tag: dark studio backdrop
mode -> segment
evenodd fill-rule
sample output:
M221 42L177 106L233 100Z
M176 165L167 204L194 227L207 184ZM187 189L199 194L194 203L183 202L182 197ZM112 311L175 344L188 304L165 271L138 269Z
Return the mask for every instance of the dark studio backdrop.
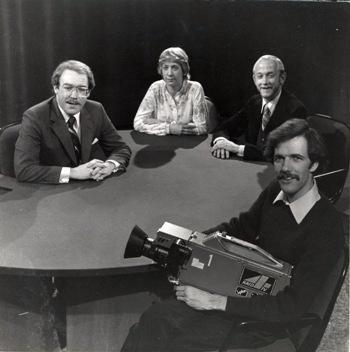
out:
M222 115L227 116L237 110L255 90L251 77L251 68L258 57L267 53L275 54L283 60L288 74L286 87L293 92L306 104L310 111L328 114L350 124L350 3L332 2L179 0L175 1L159 0L0 0L0 125L20 120L24 110L51 95L50 75L59 62L68 59L79 59L93 68L97 85L90 98L101 101L117 128L130 128L139 104L149 85L160 77L156 73L157 60L161 51L170 46L181 46L189 54L192 79L201 82L207 95L211 97Z

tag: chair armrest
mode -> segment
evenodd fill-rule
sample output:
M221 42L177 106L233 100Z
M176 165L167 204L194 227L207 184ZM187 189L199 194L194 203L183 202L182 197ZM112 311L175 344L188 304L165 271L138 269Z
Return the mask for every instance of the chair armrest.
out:
M293 321L289 321L285 322L277 321L269 322L271 321L261 321L257 320L245 321L239 323L235 328L243 331L256 330L273 331L273 332L293 330L297 330L305 327L310 325L317 324L322 322L319 316L312 313L308 313L300 318Z
M295 344L292 337L293 332L308 326L322 323L321 318L317 315L312 313L308 313L302 317L293 321L284 322L278 321L274 321L272 322L268 321L254 320L244 321L233 325L230 332L219 350L220 351L226 351L230 346L230 335L238 331L244 332L253 331L263 331L271 334L277 336L283 337L287 336L291 339L293 344Z

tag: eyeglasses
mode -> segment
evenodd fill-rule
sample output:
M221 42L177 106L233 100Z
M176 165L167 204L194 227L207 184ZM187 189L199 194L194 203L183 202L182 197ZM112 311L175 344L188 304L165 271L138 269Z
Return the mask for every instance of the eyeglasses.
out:
M78 96L85 97L89 95L90 91L89 89L81 87L77 87L73 86L72 86L65 85L61 86L63 90L67 95L71 95L73 92L74 91L76 92Z

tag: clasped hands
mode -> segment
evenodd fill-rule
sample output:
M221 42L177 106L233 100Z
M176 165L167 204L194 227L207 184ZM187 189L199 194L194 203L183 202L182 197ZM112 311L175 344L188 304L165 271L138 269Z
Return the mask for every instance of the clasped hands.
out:
M225 311L227 302L227 297L216 294L211 293L191 286L180 285L178 286L174 286L174 288L177 300L184 302L191 307L197 310L220 310Z
M169 126L169 133L173 135L183 135L181 134L190 135L197 135L197 129L195 124L193 123L182 124L178 123L171 123ZM148 125L157 124L159 123L159 120L152 118L146 118L148 119L144 119L144 123Z
M84 164L82 164L74 168L71 168L70 178L75 179L83 180L88 179L92 179L97 181L101 181L112 173L114 169L115 165L111 162L108 161L104 162L98 159L94 159Z
M237 154L239 149L239 145L233 142L228 140L225 138L220 138L212 147L211 152L214 157L224 159L228 159L230 156L230 152Z
M170 134L177 135L183 135L181 134L188 135L197 135L197 131L196 126L194 123L182 124L175 123L169 125L169 130Z

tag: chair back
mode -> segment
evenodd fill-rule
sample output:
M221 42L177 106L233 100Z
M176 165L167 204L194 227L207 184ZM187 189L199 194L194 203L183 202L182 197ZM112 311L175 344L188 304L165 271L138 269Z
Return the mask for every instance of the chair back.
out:
M301 330L296 334L297 338L296 338L300 343L297 350L299 352L303 352L316 351L327 327L339 294L342 288L347 272L349 264L349 259L348 246L346 245L342 253L339 257L336 265L332 270L309 310L309 313L314 313L321 318L320 322L318 324L314 324L307 328Z
M0 129L0 172L2 175L14 177L15 176L14 167L14 158L15 144L17 140L19 134L19 130L21 125L20 123L12 123L12 124L5 126Z
M335 266L325 281L308 312L307 316L312 316L316 315L320 318L309 324L304 322L304 317L295 322L294 332L287 329L289 333L289 337L281 338L270 344L262 347L242 348L223 348L218 351L223 352L315 352L317 349L323 336L328 324L338 296L344 283L349 264L349 252L348 245L346 244L342 253L339 257ZM305 318L305 322L312 321ZM270 325L266 323L267 330ZM283 327L282 321L280 326ZM260 328L264 325L261 323Z
M333 119L325 115L315 114L307 118L309 125L317 131L323 138L326 145L330 163L326 169L320 172L315 174L318 186L322 193L334 204L339 198L343 190L349 168L350 154L350 128L344 123Z
M220 121L220 116L214 104L210 98L206 96L205 99L207 104L208 114L206 123L207 125L207 131L208 133L212 133L213 131L219 123Z

